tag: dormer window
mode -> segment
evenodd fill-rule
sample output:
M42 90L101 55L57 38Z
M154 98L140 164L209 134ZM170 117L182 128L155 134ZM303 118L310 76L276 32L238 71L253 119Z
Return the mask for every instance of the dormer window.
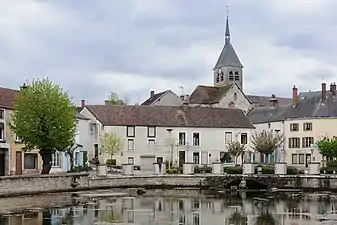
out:
M239 81L240 79L239 74L236 70L235 75L235 81Z
M232 81L234 80L233 72L231 70L229 73L229 80Z

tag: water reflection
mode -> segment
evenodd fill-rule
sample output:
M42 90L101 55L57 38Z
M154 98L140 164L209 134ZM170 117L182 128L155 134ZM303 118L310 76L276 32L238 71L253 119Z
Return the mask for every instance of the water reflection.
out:
M88 199L70 207L60 208L38 212L33 212L17 215L5 216L1 218L0 225L76 225L109 224L113 223L120 224L134 224L139 225L164 224L191 225L293 225L302 225L337 224L337 214L336 209L337 203L336 196L324 194L308 194L304 195L290 194L286 196L262 195L247 196L244 194L235 193L230 195L220 196L214 196L189 193L189 198L181 192L173 197L148 196L138 197L115 197L96 199Z

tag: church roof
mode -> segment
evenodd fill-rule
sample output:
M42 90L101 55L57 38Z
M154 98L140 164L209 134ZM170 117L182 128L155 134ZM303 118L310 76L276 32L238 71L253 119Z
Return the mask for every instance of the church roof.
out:
M192 104L211 104L218 103L225 94L231 89L234 84L228 84L230 85L216 86L210 86L198 85L197 87L192 93L189 98L189 103Z
M223 48L216 64L213 70L219 69L224 66L243 67L242 63L241 63L239 58L233 46L230 41L230 36L229 27L228 18L227 16L226 25L225 40L225 44Z

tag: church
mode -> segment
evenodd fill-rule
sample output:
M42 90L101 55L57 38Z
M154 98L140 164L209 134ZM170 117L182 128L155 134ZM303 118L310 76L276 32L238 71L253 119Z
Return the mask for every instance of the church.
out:
M231 39L228 16L226 19L225 38L225 42L219 57L213 69L213 86L198 85L190 95L179 96L169 90L157 93L151 91L148 99L141 104L144 105L177 105L186 104L193 107L209 107L232 108L237 108L242 110L246 114L254 107L262 107L277 103L279 105L288 105L292 103L292 98L280 98L273 94L269 96L246 95L243 88L244 78L243 69L244 67L239 58L232 44Z

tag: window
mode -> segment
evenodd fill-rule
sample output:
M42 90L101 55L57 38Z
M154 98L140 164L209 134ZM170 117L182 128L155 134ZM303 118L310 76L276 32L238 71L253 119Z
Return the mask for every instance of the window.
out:
M292 154L292 164L298 164L298 155L296 154Z
M150 126L148 128L148 137L156 137L156 127Z
M289 148L300 148L300 138L289 138Z
M314 145L314 138L312 137L303 137L302 140L302 148L310 148L313 143Z
M4 139L4 129L5 128L1 127L1 123L0 126L0 141L4 141L5 137Z
M19 138L16 134L15 137L15 142L21 142L20 136Z
M135 137L135 126L127 126L127 137Z
M132 139L128 139L128 150L134 150L134 140Z
M231 70L229 73L229 80L232 81L234 80L233 72Z
M248 140L247 135L247 133L242 133L241 136L241 144L247 144Z
M24 156L24 169L32 169L37 170L38 168L38 154L34 153L25 153Z
M58 152L56 152L52 154L52 167L60 167L60 153Z
M239 81L240 79L239 74L236 70L235 75L235 81Z
M234 101L238 100L237 99L237 93L234 93Z
M193 145L195 146L199 146L200 144L200 142L199 133L193 133Z
M134 165L134 157L128 157L128 164L130 165Z
M220 76L221 75L217 74L216 79L216 83L219 83L220 81Z
M151 139L148 140L148 145L154 146L155 144L155 140Z
M232 132L225 132L225 144L228 144L232 142Z
M199 164L200 162L199 158L200 160L199 152L194 152L193 155L193 163L195 164Z
M0 109L0 119L4 119L4 113L5 115L4 111L5 110Z
M186 143L186 134L184 132L180 132L179 135L179 145L185 145Z
M312 131L312 123L304 123L303 126L303 131Z
M299 154L299 164L304 164L304 158L305 160L304 154Z
M299 131L299 124L297 123L294 123L290 124L290 131Z
M200 225L200 214L198 213L194 213L192 214L193 216L193 225Z
M79 166L80 162L80 152L75 152L74 159L74 165Z
M271 124L269 122L268 124L268 128L270 129L271 128Z

